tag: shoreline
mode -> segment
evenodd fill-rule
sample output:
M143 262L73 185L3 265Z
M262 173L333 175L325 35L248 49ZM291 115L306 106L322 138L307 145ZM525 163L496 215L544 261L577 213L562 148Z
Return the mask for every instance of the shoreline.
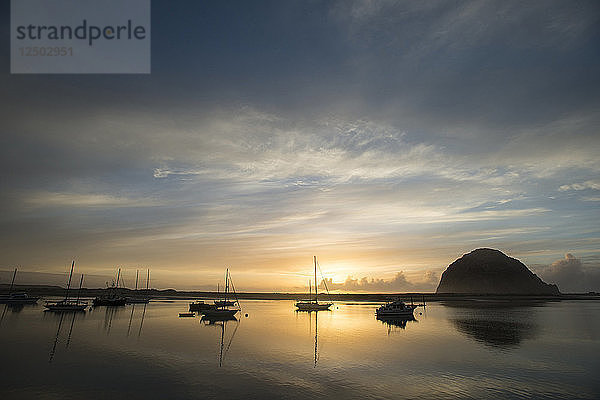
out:
M320 293L321 298L334 301L383 302L399 298L406 302L412 300L416 303L446 301L499 301L523 302L578 300L600 300L600 293L567 293L556 295L491 294L446 294L410 292L406 293L339 293L328 295L324 293ZM214 299L223 297L223 292L203 291L180 291L173 289L144 289L136 291L132 289L121 288L117 289L119 295L133 297L137 295L150 297L157 300L177 300ZM279 293L257 292L242 292L236 294L238 299L255 300L297 300L309 297L309 293ZM26 292L31 295L38 296L62 297L65 293L66 288L58 286L34 285L15 285L12 292ZM111 289L91 288L81 288L80 297L96 297L104 294ZM0 284L0 294L7 294L9 285ZM79 289L71 289L71 293L76 294Z

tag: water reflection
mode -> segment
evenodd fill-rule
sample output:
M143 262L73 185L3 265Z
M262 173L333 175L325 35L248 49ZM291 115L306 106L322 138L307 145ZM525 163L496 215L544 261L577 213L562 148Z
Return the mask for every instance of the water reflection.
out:
M109 335L112 327L113 319L122 311L122 307L112 307L108 306L103 308L105 308L104 320L103 327L107 335ZM96 311L97 307L93 309Z
M314 311L300 310L296 310L296 315L301 314L308 315L309 321L309 330L312 335L312 318L314 313L314 347L313 368L316 368L319 357L318 338L318 313L321 311L312 310ZM331 310L327 309L320 312L326 312L331 313Z
M219 367L221 367L225 356L230 348L237 331L240 324L238 320L233 316L229 316L218 318L212 318L204 316L201 318L201 322L206 326L218 326L221 330L219 352ZM234 323L235 327L231 336L228 341L226 338L226 329L228 323ZM227 344L225 347L225 342Z
M448 302L444 304L449 310L448 318L459 332L471 338L488 346L499 348L514 348L519 347L522 341L528 339L534 339L537 335L538 330L537 315L537 306L544 303L525 303L517 304L505 302L466 302Z
M191 319L179 320L177 313L188 301L165 303L153 301L145 307L141 304L131 305L118 311L98 308L86 313L45 314L40 306L27 306L17 314L0 306L5 315L0 332L0 342L7 344L2 351L3 379L0 388L0 399L33 398L91 398L108 397L112 399L157 398L196 399L201 390L204 398L270 398L303 399L307 398L382 399L414 398L435 399L468 398L600 398L597 384L600 302L548 303L544 306L497 307L433 303L422 316L415 312L415 320L375 320L374 304L341 305L334 312L292 313L290 301L251 301L243 307L254 317L227 321ZM396 332L387 336L382 332L389 329ZM143 330L144 335L138 340L133 338ZM44 371L39 373L26 373L22 371ZM110 335L105 334L110 324Z
M70 320L69 329L67 334L67 338L65 344L65 348L68 348L70 345L76 318L79 313L74 311L72 312L64 312L57 314L51 314L55 319L58 318L58 323L57 328L52 347L51 348L48 362L51 363L53 360L56 353L58 342L59 344L60 335L62 326L65 319Z
M388 327L388 336L393 330L397 330L394 328L399 328L403 330L407 328L406 327L408 322L414 323L418 323L414 316L402 317L391 317L377 316L376 319Z

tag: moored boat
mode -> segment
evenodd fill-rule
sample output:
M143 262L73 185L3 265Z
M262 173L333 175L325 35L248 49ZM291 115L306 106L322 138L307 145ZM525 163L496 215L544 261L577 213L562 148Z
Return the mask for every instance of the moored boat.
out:
M127 301L125 297L118 295L118 288L120 277L121 270L119 267L118 271L116 283L108 289L108 294L96 297L93 301L93 306L125 306Z
M138 270L136 270L136 274L135 295L126 297L126 303L129 304L145 304L149 303L150 299L148 296L145 296L138 294ZM149 268L148 271L146 287L146 291L148 291L149 283Z
M216 306L215 304L206 303L203 301L199 300L189 304L189 311L192 312L201 312L205 310L209 310L217 307Z
M87 303L78 302L74 301L63 300L55 302L47 302L44 307L49 311L61 312L64 311L85 311L87 307Z
M30 296L26 293L11 293L11 294L0 296L0 304L14 305L31 304L36 304L39 299L39 297Z
M0 304L15 305L36 304L40 297L30 296L26 293L22 292L18 293L12 293L12 291L14 284L17 272L17 268L15 268L13 275L12 281L9 289L9 293L6 295L0 295Z
M234 317L236 313L240 311L239 302L236 297L236 300L228 300L227 297L229 293L229 288L231 287L234 296L236 296L234 286L229 273L228 269L226 270L225 285L225 289L224 296L223 300L219 301L215 301L214 306L204 309L200 311L207 319L230 319ZM237 308L227 308L229 307L236 306L237 303Z
M314 299L305 300L301 300L295 303L295 307L297 308L297 311L322 311L329 310L333 304L332 302L320 303L318 301L318 295L317 274L316 272L317 268L317 260L315 255L314 258L314 266L315 288L315 295ZM309 282L309 298L310 296L310 284Z
M413 313L415 308L418 306L414 304L407 304L402 301L400 299L387 303L383 305L376 310L376 314L378 318L408 318L413 317Z
M67 285L66 294L64 299L59 301L47 301L45 305L46 311L60 312L79 311L85 311L88 305L87 302L80 302L80 294L84 277L82 273L79 288L76 300L69 300L69 292L74 266L74 260L72 264Z

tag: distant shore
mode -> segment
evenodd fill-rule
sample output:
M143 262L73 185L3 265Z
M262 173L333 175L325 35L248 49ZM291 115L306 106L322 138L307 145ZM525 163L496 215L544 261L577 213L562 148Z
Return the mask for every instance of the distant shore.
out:
M424 302L477 300L484 301L549 301L572 300L600 300L600 293L593 292L591 293L567 293L554 296L526 295L470 294L406 293L337 293L329 295L322 293L318 295L323 299L329 299L334 301L383 302L401 297L405 301ZM173 289L163 289L135 290L120 288L117 292L123 296L148 296L155 299L213 299L223 297L223 292L191 291L180 291ZM58 286L36 285L15 285L12 292L26 292L31 295L46 297L64 296L66 288ZM309 293L274 293L252 292L237 293L237 298L252 300L296 300L309 297ZM92 288L81 288L81 297L96 297L104 294L111 289ZM9 285L0 283L0 294L8 293ZM76 296L77 289L71 289L71 295Z

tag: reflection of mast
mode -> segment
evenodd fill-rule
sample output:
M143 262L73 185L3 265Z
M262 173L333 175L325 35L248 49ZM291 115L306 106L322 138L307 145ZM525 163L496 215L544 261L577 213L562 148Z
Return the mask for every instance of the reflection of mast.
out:
M226 328L227 320L223 320L221 324L221 331L222 329L221 336L220 346L219 363L219 367L221 367L224 356L226 355L229 350L236 333L239 326L239 321L238 321L231 337L228 342L227 346L225 348L224 344L225 332Z
M112 326L112 322L114 315L117 311L115 307L106 307L104 323L104 326L106 330L107 335L109 335Z
M127 337L129 337L130 332L131 328L132 320L134 314L135 306L135 302L132 306L132 308L129 321L127 333ZM137 286L137 279L136 281L136 288Z
M5 316L6 312L8 308L8 304L5 304L2 314L0 318L0 326Z
M316 368L318 357L318 350L317 352L318 346L318 312L315 312L315 338L314 357L314 368Z
M55 337L54 343L50 353L50 357L48 362L51 363L55 354L59 336L60 331L62 324L64 313L61 313L58 326Z
M144 306L140 323L138 334L138 339L141 336L142 328L144 320L147 304L144 304Z
M221 335L220 350L219 363L219 367L223 366L222 365L223 356L224 338L224 336L226 321L223 321L223 324L221 324Z
M68 349L70 342L72 333L75 319L76 318L76 314L77 313L73 312L73 316L70 327L67 339L66 346ZM83 279L83 274L82 277Z

